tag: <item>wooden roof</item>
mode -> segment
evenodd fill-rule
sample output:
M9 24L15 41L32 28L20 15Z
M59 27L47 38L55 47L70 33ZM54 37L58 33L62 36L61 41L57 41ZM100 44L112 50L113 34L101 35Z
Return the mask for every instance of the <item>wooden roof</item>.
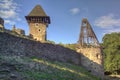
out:
M46 14L40 5L36 5L33 9L29 14L28 16L48 16Z

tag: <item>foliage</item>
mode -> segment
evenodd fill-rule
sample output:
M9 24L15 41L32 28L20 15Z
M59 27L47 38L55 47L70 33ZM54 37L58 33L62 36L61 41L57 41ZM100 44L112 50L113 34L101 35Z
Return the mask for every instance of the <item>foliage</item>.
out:
M76 50L76 44L64 44L60 42L58 45L68 48L72 50Z
M47 40L46 43L56 44L55 43L54 41Z
M70 48L68 49L76 50L76 44L66 44L65 47Z
M103 52L104 50L104 62L105 70L112 73L113 74L120 74L120 33L112 33L110 34L106 34L103 38L103 43L102 45L104 48Z

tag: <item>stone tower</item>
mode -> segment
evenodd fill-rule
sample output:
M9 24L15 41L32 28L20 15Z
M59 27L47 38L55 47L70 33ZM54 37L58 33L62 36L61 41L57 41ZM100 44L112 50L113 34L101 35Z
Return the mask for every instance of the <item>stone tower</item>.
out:
M81 65L84 67L90 72L94 75L101 77L102 80L104 76L103 60L103 57L102 50L99 43L97 38L91 26L86 18L85 18L82 20L81 29L80 35L77 48L77 53L78 51L81 55Z
M1 17L0 20L0 31L4 31L4 21Z
M29 16L25 16L27 21L28 22L30 31L29 32L30 37L32 37L34 39L38 41L45 42L46 40L46 29L48 26L49 23L50 25L50 17L46 15L46 14L40 5L36 5L33 9L28 15Z

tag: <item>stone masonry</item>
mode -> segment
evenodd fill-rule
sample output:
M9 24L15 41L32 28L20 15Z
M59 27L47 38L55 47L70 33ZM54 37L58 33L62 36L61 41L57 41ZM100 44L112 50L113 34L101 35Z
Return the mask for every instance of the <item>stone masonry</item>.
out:
M12 29L13 32L15 32L20 35L25 35L25 31L21 29L15 27L15 24Z
M100 46L99 42L90 24L86 18L83 18L82 22L81 27L80 35L77 48L77 52L81 54L81 65L87 69L88 71L97 76L101 77L102 80L104 76L103 60L103 55L102 50Z
M101 77L102 80L104 76L103 60L103 57L102 52L100 48L90 47L92 48L81 48L77 49L77 53L78 51L81 55L81 65L87 69L88 71L97 76Z
M72 50L59 45L47 43L40 43L42 42L27 39L18 37L16 36L11 35L5 32L0 32L0 53L1 55L5 55L12 56L10 55L19 56L35 57L36 57L48 60L54 61L58 61L62 62L71 63L78 65L80 65L80 54L79 54L75 51Z
M34 24L36 23L31 23L29 24L30 28L30 36L34 38L35 40L44 42L46 39L46 25L44 24L38 23Z

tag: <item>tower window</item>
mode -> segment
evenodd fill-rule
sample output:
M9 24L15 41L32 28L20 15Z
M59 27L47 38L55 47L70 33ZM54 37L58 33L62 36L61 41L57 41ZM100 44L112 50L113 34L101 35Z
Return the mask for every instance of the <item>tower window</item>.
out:
M95 56L99 59L101 58L101 57L99 53Z
M36 22L35 26L39 26L38 22L37 24Z
M39 30L40 32L40 29Z

